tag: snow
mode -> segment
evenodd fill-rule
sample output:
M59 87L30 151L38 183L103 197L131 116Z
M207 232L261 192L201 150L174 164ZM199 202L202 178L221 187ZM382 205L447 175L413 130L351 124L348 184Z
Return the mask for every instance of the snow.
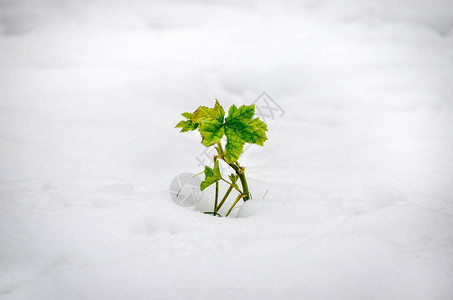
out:
M453 84L453 5L450 0L306 1L60 1L2 0L0 10L0 299L435 299L453 298ZM263 147L251 147L240 162L245 166L253 199L235 209L230 218L216 218L201 213L212 199L212 190L204 193L202 201L194 208L180 207L171 200L169 186L177 174L202 171L196 159L204 151L198 134L179 134L175 127L181 112L194 110L198 105L212 106L216 97L225 106L251 103L265 90L286 112L268 121L268 140Z

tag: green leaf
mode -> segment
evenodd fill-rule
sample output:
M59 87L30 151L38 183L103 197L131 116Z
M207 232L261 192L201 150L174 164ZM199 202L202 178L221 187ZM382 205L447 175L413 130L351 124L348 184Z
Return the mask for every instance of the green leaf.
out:
M185 113L180 114L187 119L191 119L192 118L192 114L188 112L183 112Z
M234 122L239 122L244 120L249 120L253 117L255 109L255 105L253 104L248 106L244 105L243 105L238 108L234 105L231 106L228 113L228 117L225 120L225 124L231 123Z
M217 119L223 123L224 116L225 114L224 110L217 100L216 101L214 108L209 108L205 106L201 106L192 114L191 119L192 121L197 123L202 122L207 119Z
M224 134L224 130L223 126L222 121L221 121L217 119L206 119L202 124L200 127L200 133L202 137L202 144L207 147L220 141Z
M230 135L232 131L233 133L245 142L262 146L267 139L265 132L267 128L265 124L257 118L256 119L248 120L245 119L241 121L235 122L231 122L225 125L229 130L227 131Z
M267 138L264 133L262 122L257 119L252 120L255 109L255 105L243 105L238 108L234 105L232 105L229 110L227 118L225 119L224 130L227 137L227 143L225 147L225 160L229 163L236 161L242 153L245 142L252 143L262 144Z
M186 120L188 121L181 121L174 127L177 128L182 128L180 132L185 132L197 129L199 124L198 123L194 123L190 120Z
M220 104L216 98L216 102L215 105L213 109L213 111L215 114L217 119L221 120L223 122L224 117L225 113L225 112L223 108Z
M225 112L223 108L217 100L213 108L202 106L198 107L192 114L188 113L182 113L183 116L189 119L188 123L180 122L177 126L182 128L181 132L192 130L199 128L202 139L202 144L208 147L218 142L222 138L224 134L223 123Z
M239 187L236 183L236 182L238 178L237 178L235 173L233 173L229 175L229 178L233 186L237 189L239 189Z
M229 175L229 178L233 184L234 183L237 181L236 175L237 174L233 173Z
M201 182L200 186L200 190L202 191L214 183L218 182L222 177L221 176L219 166L219 162L217 159L214 164L214 168L212 170L210 167L206 166L204 171L205 175L205 180Z
M225 112L224 110L217 100L216 101L214 108L209 108L204 106L200 106L191 116L193 122L200 123L200 133L202 137L202 144L208 147L218 142L222 138L224 134L223 123Z
M227 143L225 149L225 160L229 163L236 161L243 152L243 147L245 143L257 144L262 146L267 139L265 132L267 128L266 124L262 122L259 118L252 119L254 112L255 106L253 105L248 106L244 105L238 108L234 105L230 108L228 116L225 120L224 131L227 138Z
M267 125L258 118L254 118L256 119L253 119L249 122L250 124L258 129L260 129L266 131L267 131Z
M207 118L213 118L211 114L211 111L212 109L205 106L199 106L194 112L191 117L192 121L198 123L202 121Z
M182 114L188 120L179 122L176 127L180 127L182 132L199 129L202 139L202 144L208 147L219 142L225 134L227 139L224 156L226 161L229 163L235 162L243 152L243 148L245 143L257 144L262 146L267 139L266 132L268 127L258 118L253 118L255 110L255 105L243 105L238 108L233 104L228 111L228 115L225 119L225 111L218 101L216 100L214 107L210 108L205 106L201 106L191 114L187 112Z
M245 141L237 135L235 131L229 127L225 127L225 134L227 138L227 142L225 148L225 153L224 157L227 163L231 163L237 161L240 155L242 154Z

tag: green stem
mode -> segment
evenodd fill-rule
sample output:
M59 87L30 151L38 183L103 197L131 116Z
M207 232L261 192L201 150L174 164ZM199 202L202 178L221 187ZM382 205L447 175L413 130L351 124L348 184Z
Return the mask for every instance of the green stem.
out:
M234 188L241 194L243 194L243 191L240 190L237 186L238 185L233 185L235 184L231 183L228 181L222 178L220 179L229 185L234 187L232 188ZM238 177L236 174L236 178Z
M218 212L228 197L231 192L233 188L233 184L235 183L234 181L232 185L231 183L230 185L224 196L221 201L217 207L217 210L216 211ZM237 180L237 175L235 179Z
M226 217L230 214L232 210L237 203L243 196L244 195L238 195L236 199L231 207L225 216Z
M223 159L224 155L223 149L220 141L218 142L217 143L217 147L219 148L217 148L219 156L220 157Z
M237 173L241 182L243 188L244 196L244 201L246 201L250 199L250 193L249 193L247 181L244 172L245 168L244 167L240 167Z
M214 211L214 216L217 212L218 201L219 191L219 183L218 181L214 184L216 184L215 199L214 208L213 213ZM217 160L217 156L214 156L214 165Z
M222 146L220 142L217 142L218 150L220 158L226 162L231 168L233 168L239 178L240 179L243 190L244 201L246 201L250 199L250 193L249 193L247 181L244 172L245 172L245 168L240 166L238 162L229 163L225 161L224 154Z
M221 215L217 213L211 212L204 212L204 214L213 214L211 215L221 217Z

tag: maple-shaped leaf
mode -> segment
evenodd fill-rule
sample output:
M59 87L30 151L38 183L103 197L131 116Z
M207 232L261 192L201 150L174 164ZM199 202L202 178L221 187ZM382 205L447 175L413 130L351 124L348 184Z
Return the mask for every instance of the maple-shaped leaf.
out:
M188 120L179 122L176 127L182 127L181 132L198 129L202 137L202 144L207 147L219 142L225 134L227 139L224 156L225 160L229 163L235 162L243 152L243 148L245 143L257 144L262 146L267 139L265 132L267 131L267 125L257 118L253 118L255 111L255 105L243 105L238 108L233 104L228 111L228 115L225 119L225 111L216 99L215 107L211 108L205 106L201 106L192 113L183 113L183 116Z
M218 182L222 177L221 177L219 165L219 161L217 159L214 164L214 168L212 170L210 167L206 166L204 172L205 176L205 180L201 182L200 186L200 190L202 191L214 183Z
M260 120L258 118L252 119L254 114L255 106L250 104L249 106L243 105L238 108L234 105L230 107L228 116L225 120L224 129L227 139L227 143L225 149L225 159L229 164L237 160L243 151L243 147L245 143L257 144L262 146L267 139L265 132L267 130L267 126Z
M202 144L207 147L212 145L218 142L224 136L223 124L225 112L223 108L217 100L213 108L202 106L198 107L193 113L182 113L183 116L189 120L185 121L181 121L175 126L182 128L180 132L185 132L190 130L194 130L198 128L202 137Z
M235 135L242 139L245 143L256 144L262 146L267 139L265 132L265 126L266 126L263 122L256 118L251 120L244 119L238 122L230 122L228 125L224 125L230 130L226 131L229 133L234 132ZM227 137L228 140L228 134Z

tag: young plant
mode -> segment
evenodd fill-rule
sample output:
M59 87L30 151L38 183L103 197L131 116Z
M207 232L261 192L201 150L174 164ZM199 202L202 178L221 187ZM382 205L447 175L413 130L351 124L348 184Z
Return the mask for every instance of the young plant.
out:
M225 216L229 215L236 204L242 199L246 201L251 198L245 174L245 167L241 166L238 160L243 151L244 143L256 144L262 146L267 139L266 135L267 127L259 118L253 118L255 111L255 105L243 105L238 108L233 104L230 108L226 119L224 110L217 100L213 109L205 106L201 106L192 113L185 112L181 114L186 120L180 121L174 128L181 128L180 132L184 132L196 130L200 132L202 138L201 143L207 147L214 146L218 154L213 156L214 164L213 168L206 166L204 170L205 178L200 185L200 189L203 190L215 183L215 198L213 211L204 213L220 216L218 212L225 202L234 188L239 193L232 205ZM220 172L219 164L219 160L223 160L234 172L228 176L229 181L223 178ZM219 202L219 181L225 181L229 186L225 194ZM227 141L225 147L223 147L221 140L225 135ZM237 183L239 179L241 188Z

